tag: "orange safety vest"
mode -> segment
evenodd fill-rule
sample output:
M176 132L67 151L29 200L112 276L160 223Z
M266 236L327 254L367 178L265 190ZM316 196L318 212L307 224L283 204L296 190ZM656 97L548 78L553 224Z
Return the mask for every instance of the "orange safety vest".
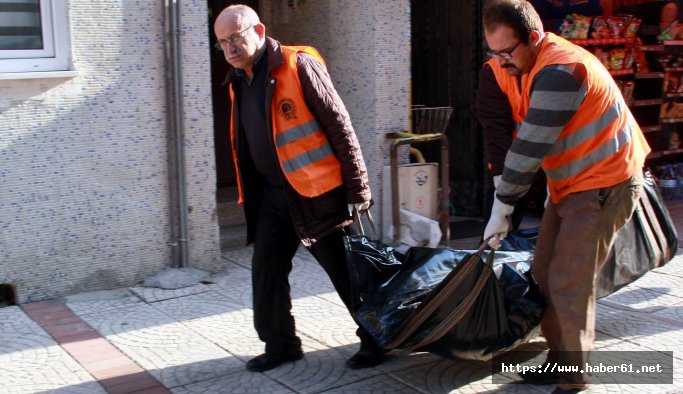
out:
M296 192L305 197L315 197L342 185L341 164L336 157L326 136L305 102L297 70L296 55L301 52L308 53L324 65L324 61L315 48L302 46L282 46L283 63L272 72L270 79L276 83L271 106L272 130L277 155L282 171L288 182ZM239 169L235 139L234 122L231 122L231 136L233 156L236 168ZM237 179L239 194L239 203L243 202L241 178L238 170ZM230 85L230 97L234 102L234 91ZM232 109L233 120L235 115L235 105Z
M547 176L551 199L555 203L572 193L615 185L642 171L643 164L650 149L641 130L619 92L610 74L598 59L584 49L552 33L546 33L547 37L542 44L542 48L532 70L521 77L521 94L516 85L517 78L511 76L495 62L491 65L502 90L508 95L514 113L525 117L530 105L530 89L536 73L547 66L575 63L583 63L587 70L587 92L575 115L564 127L554 145L543 160L541 165Z

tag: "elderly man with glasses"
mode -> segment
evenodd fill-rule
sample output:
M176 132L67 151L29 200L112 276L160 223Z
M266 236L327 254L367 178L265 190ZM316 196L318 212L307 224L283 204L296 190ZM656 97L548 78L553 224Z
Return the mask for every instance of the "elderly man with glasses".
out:
M249 361L246 366L249 371L265 371L303 357L301 342L295 331L288 277L292 267L292 260L300 243L304 244L328 274L338 294L349 310L358 302L352 296L343 240L345 228L352 222L351 212L369 209L371 196L367 172L358 140L351 123L350 117L326 70L324 60L314 48L284 46L266 35L266 29L253 9L243 5L232 5L223 10L215 22L214 29L218 42L228 63L234 67L229 76L232 107L230 127L233 157L236 169L240 203L244 206L247 223L247 242L253 243L252 274L254 324L259 337L265 344L265 352ZM360 350L346 362L350 368L364 368L380 364L385 353L367 332L359 328Z

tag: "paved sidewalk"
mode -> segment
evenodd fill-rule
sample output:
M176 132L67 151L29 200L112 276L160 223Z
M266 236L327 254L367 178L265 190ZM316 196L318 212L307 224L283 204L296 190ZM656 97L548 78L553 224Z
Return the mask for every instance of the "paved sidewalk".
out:
M250 248L240 248L224 253L226 271L212 277L212 282L178 290L164 290L140 287L76 295L60 300L0 308L0 392L5 393L179 393L484 393L488 392L547 393L555 387L492 383L490 363L447 360L427 353L413 354L390 353L386 362L375 368L355 371L345 368L345 362L358 348L355 326L321 268L304 250L298 253L291 278L297 329L303 341L306 358L263 373L250 373L245 370L245 362L264 350L253 329L250 295ZM633 385L595 384L593 393L683 393L683 255L679 255L666 266L653 271L620 291L599 301L597 346L599 350L628 351L674 351L674 383L669 385ZM546 343L540 338L524 347L528 349L542 349Z

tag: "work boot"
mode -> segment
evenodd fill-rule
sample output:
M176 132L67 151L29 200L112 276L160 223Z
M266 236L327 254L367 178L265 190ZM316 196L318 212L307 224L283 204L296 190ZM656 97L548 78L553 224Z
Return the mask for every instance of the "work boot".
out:
M284 363L299 360L303 358L303 353L301 350L289 353L275 354L264 353L250 360L246 364L246 369L253 372L263 372L275 368Z
M347 366L351 369L361 369L375 366L381 363L385 354L387 353L387 350L379 346L373 341L368 340L366 341L361 341L360 350L349 359L347 361Z
M559 382L559 374L555 371L551 371L549 367L549 363L544 363L541 368L533 372L531 371L517 373L522 378L523 382L521 382L527 384L542 385L555 384Z

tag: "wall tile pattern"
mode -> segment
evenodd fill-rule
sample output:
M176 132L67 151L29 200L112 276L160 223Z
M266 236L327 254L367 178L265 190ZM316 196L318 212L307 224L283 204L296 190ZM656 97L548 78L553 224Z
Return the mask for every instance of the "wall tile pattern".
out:
M0 88L0 281L17 283L21 302L42 300L76 292L131 285L169 265L170 249L167 135L168 131L165 89L163 7L156 2L104 0L95 7L87 0L68 1L73 62L80 76L70 79L3 80ZM189 216L191 259L198 268L216 266L219 253L217 224L213 212L215 205L215 179L208 57L206 1L183 2L182 41L188 200L193 209Z
M95 8L89 0L68 1L74 69L80 73L76 78L16 80L0 80L0 281L18 284L20 303L49 299L79 292L130 286L170 265L171 260L169 207L168 132L164 41L167 36L164 24L164 8L158 2L101 0ZM309 44L318 48L327 60L332 78L349 111L362 146L378 211L381 204L381 167L389 162L385 132L406 130L408 121L410 54L410 1L294 1L291 9L286 1L261 1L261 14L272 35L289 44ZM216 183L211 97L207 1L182 1L181 29L182 77L190 259L192 267L213 271L221 270L215 191Z

